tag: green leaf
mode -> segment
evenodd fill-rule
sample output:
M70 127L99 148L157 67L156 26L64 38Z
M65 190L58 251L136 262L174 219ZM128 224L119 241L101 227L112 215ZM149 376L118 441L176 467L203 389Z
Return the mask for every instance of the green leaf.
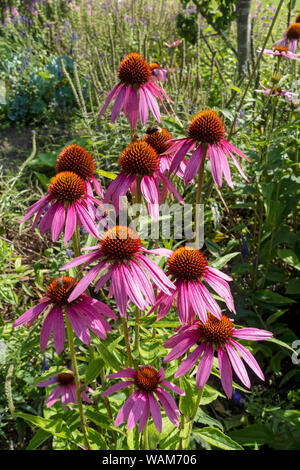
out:
M278 249L277 252L278 257L284 261L284 262L298 270L300 270L300 264L299 259L295 252L289 249Z
M283 296L279 294L266 289L264 290L256 291L253 297L258 300L258 301L275 305L285 305L295 303L295 301L294 300Z
M206 405L216 400L219 395L219 393L217 390L210 386L206 384L204 388L203 393L201 399L201 405Z
M300 294L300 278L296 277L298 278L291 279L289 280L286 291L287 294L295 295Z
M88 427L87 430L87 434L88 440L92 450L107 450L108 448L104 438L99 432L92 428Z
M273 337L269 339L266 341L274 343L281 346L294 352L295 353L297 353L293 348L286 343L276 338Z
M205 427L200 429L193 429L192 432L200 436L201 439L213 446L225 450L243 450L243 447L233 440L228 436L218 429L213 427Z
M225 265L233 258L240 254L240 252L235 252L226 255L210 263L210 266L214 268L219 269L223 267Z
M116 371L120 370L122 367L121 363L118 360L114 353L104 346L103 342L97 344L97 348L101 355L102 355L103 359L110 367Z
M103 361L101 357L99 357L91 360L86 371L85 378L85 383L86 385L90 383L97 378L100 373L101 369L103 366Z
M195 418L195 422L218 428L222 431L223 431L223 427L221 423L217 420L211 417L207 414L204 411L201 407L199 407Z
M243 445L249 445L254 446L255 444L262 445L266 444L274 439L275 436L269 428L263 424L253 424L241 429L236 430L229 433L229 436L236 440L239 443Z
M110 179L114 180L117 176L117 174L110 172L109 172L102 170L97 169L96 172L97 173L101 176L103 176Z
M21 412L14 413L16 417L22 418L29 423L51 434L64 439L68 439L73 440L70 432L65 422L60 418L55 420L42 418L42 417L29 414ZM62 431L63 428L66 431Z
M34 450L41 446L51 435L50 433L42 429L38 429L37 431L31 439L26 449L27 450Z

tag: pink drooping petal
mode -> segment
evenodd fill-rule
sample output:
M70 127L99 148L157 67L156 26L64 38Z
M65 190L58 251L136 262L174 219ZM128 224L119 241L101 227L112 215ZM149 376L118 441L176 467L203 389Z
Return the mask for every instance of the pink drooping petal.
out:
M187 351L194 345L198 338L198 334L191 334L194 332L191 332L189 336L185 338L173 348L171 352L164 358L163 362L169 362L181 356Z
M232 152L236 153L238 155L249 162L252 161L236 147L224 139L220 142L222 146L223 146Z
M58 399L62 392L62 388L61 386L57 386L49 395L47 399L47 408L48 408L54 405Z
M209 273L213 274L214 276L219 277L227 281L232 281L232 277L231 277L227 275L221 271L215 268L208 266L206 268L206 272ZM205 276L204 277L205 279Z
M135 426L140 419L142 415L144 409L146 398L145 393L140 393L130 411L128 416L127 425L127 429L130 430Z
M112 274L112 279L111 284L115 300L121 316L124 317L126 313L127 301L127 292L123 277L120 271L120 269L117 263L113 265Z
M251 386L249 378L245 367L240 357L234 348L228 343L224 345L226 349L231 363L235 372L243 384L248 388Z
M148 105L148 106L152 113L155 119L159 122L161 122L161 117L159 108L158 104L156 100L146 85L144 88L144 91L145 95Z
M221 163L219 155L216 150L214 146L209 144L208 146L207 155L208 153L210 159L212 176L214 181L217 185L219 187L223 186L222 185L222 163Z
M166 414L170 420L175 426L179 427L179 423L176 411L178 411L178 409L173 399L173 402L171 406L171 401L168 397L172 398L166 391L162 389L157 389L155 392L160 401L162 406L165 410Z
M53 338L56 351L58 355L60 355L64 348L65 336L65 327L62 308L59 306L55 306L52 308L53 324Z
M97 195L99 195L102 199L104 196L103 190L99 182L95 176L93 175L91 178L93 182L94 187Z
M139 113L139 102L137 92L135 88L131 86L130 87L129 96L127 106L127 112L130 125L132 129L136 129Z
M123 85L122 83L118 83L113 89L111 89L108 95L104 105L100 111L99 116L103 115L107 108L109 104L114 98L116 96L120 89Z
M233 344L235 348L241 355L243 359L259 378L263 381L265 380L264 375L261 369L253 355L242 345L240 344L236 341L232 339L231 340L231 344Z
M213 347L209 344L206 348L202 357L200 360L197 370L196 379L196 385L198 389L199 389L203 388L207 381L210 375L213 363L214 356L214 352Z
M136 258L149 275L160 290L169 295L170 295L175 288L174 284L170 280L164 273L158 265L150 259L142 255L140 256L136 256Z
M149 305L153 305L155 302L155 297L153 288L151 283L145 273L137 263L132 260L130 263L131 268L133 272L135 279L139 281L138 282L140 289L143 293L147 302Z
M45 350L50 337L53 325L54 318L52 314L53 310L52 308L44 320L40 335L40 348L43 353Z
M75 205L77 213L78 216L82 224L91 235L96 238L100 238L100 234L96 225L94 221L91 217L90 215L83 205L76 201Z
M167 388L175 393L176 393L183 396L185 395L185 392L180 388L174 384L170 382L163 380L159 384Z
M91 268L88 272L79 282L71 293L71 294L68 299L68 303L73 301L83 293L94 279L101 270L102 266L104 262L102 261L95 266Z
M235 313L234 302L228 284L223 280L211 275L207 274L205 277L205 280L216 293L225 300L227 306L229 310Z
M135 385L133 381L122 381L124 382L119 382L110 387L102 393L102 396L107 396L112 394L129 386Z
M139 391L135 391L126 401L122 407L121 408L115 420L115 426L118 426L124 422L127 418L131 409L136 401L138 397L140 392Z
M183 199L173 184L165 175L161 174L160 177L160 178L163 182L167 191L172 195L173 194L179 202L183 204L185 203ZM161 199L160 203L164 201L165 197L162 196Z
M200 167L201 161L202 161L203 151L202 145L199 145L192 155L187 164L186 167L184 175L184 180L185 184L189 183L192 179L193 180L197 173Z
M191 139L185 139L180 147L175 154L170 167L170 173L176 172L179 168L180 164L189 150L195 147L195 142Z
M155 178L154 178L150 176L144 176L141 180L141 191L146 201L152 204L159 204L159 191L158 184Z
M190 304L188 291L185 282L183 281L184 282L179 282L177 283L178 295L177 302L178 316L182 324L187 324L192 319L189 314L190 310Z
M26 209L25 213L27 214L22 218L20 222L23 222L27 220L36 212L41 210L42 209L43 210L52 199L52 195L48 194Z
M111 279L112 273L112 269L108 269L108 271L100 277L98 281L96 282L95 287L95 292L97 292L101 289L102 289L105 284Z
M144 87L140 85L139 90L139 107L140 119L143 126L144 126L148 119L148 115L149 113L147 99L144 91Z
M142 432L148 420L150 412L149 395L145 393L143 397L142 412L141 416L140 417L138 431L140 433Z
M221 382L224 390L228 398L232 398L232 370L231 365L226 352L224 351L222 347L218 347L218 359L220 374Z
M199 358L205 348L205 343L201 343L192 353L190 353L187 357L180 365L173 378L177 378L182 376L188 371L192 368Z
M126 291L130 299L139 309L143 311L147 306L147 304L145 303L143 295L141 291L137 285L135 278L134 278L131 270L124 262L120 267L120 273L123 278L124 285L126 286Z
M221 309L220 308L216 301L214 300L212 296L206 288L201 282L198 282L197 286L201 293L202 298L205 303L207 310L213 315L220 319L221 319L222 315Z
M94 252L78 256L63 266L59 268L60 271L70 269L83 264L86 263L90 264L91 263L97 259L101 258L101 252L98 251ZM94 248L99 249L98 245Z
M207 309L206 304L202 297L201 292L198 286L198 283L189 282L187 287L190 301L192 307L194 311L198 316L200 320L206 323L207 319Z
M123 368L123 369L117 372L117 373L110 374L106 377L111 378L135 378L137 373L135 369L129 368Z
M233 189L233 183L232 181L230 169L226 155L220 146L219 145L216 149L217 153L219 154L219 158L222 166L222 170L227 183L229 186L229 187Z
M53 218L59 205L59 202L54 202L42 218L39 225L39 228L42 235L51 227Z
M160 408L153 394L150 393L148 397L151 413L155 427L160 434L162 431L162 420Z
M111 119L111 123L114 123L117 118L119 115L123 106L126 92L126 87L127 86L123 85L118 93L114 104L112 108Z
M63 203L60 203L57 208L52 221L51 231L52 235L52 239L53 241L57 241L62 231L64 225L65 215L65 208Z
M76 228L77 222L77 218L75 209L73 204L70 204L67 213L65 225L64 246L66 246L68 242L72 237Z
M71 325L75 333L82 342L89 345L90 343L90 333L85 321L84 320L77 312L73 310L73 308L69 305L66 306L67 312L67 314Z
M233 334L234 337L241 339L256 341L260 341L265 340L272 338L273 334L272 333L268 331L255 328L243 328L241 329L234 329Z
M23 324L30 322L32 323L39 315L50 303L50 301L47 301L36 305L28 310L23 314L14 322L13 327L17 327Z

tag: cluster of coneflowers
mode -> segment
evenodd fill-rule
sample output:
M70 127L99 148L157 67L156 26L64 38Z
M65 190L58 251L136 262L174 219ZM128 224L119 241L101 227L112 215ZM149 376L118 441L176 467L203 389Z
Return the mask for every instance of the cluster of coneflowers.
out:
M187 185L196 179L200 196L205 163L209 162L213 181L221 188L223 177L232 189L233 185L229 162L233 163L242 177L247 180L237 157L250 161L241 151L226 140L226 132L222 120L214 110L204 109L192 118L189 124L184 138L173 138L167 129L156 126L149 127L144 138L135 140L122 151L119 162L120 172L104 193L95 176L95 164L91 155L79 145L71 145L65 148L58 157L56 167L57 173L50 183L47 195L27 209L23 222L35 214L33 229L39 224L41 233L51 230L53 242L58 240L64 230L65 246L72 237L76 257L62 267L61 271L81 267L75 276L64 275L53 280L48 287L44 297L15 321L15 327L25 324L29 326L39 317L44 316L40 336L40 346L43 353L52 334L56 354L61 354L65 346L66 328L72 362L72 370L57 375L39 386L57 385L47 398L47 406L53 405L61 395L63 404L78 403L86 445L89 449L82 405L82 400L90 402L87 392L93 392L90 388L84 389L80 381L74 348L73 332L84 344L89 345L92 333L104 342L118 318L108 305L90 296L90 292L106 289L121 317L128 356L128 366L107 378L123 378L102 393L106 396L130 386L131 393L120 409L115 420L116 427L126 420L129 430L137 424L139 433L144 429L151 415L158 432L162 431L161 406L174 426L179 426L180 411L172 393L183 396L185 391L166 379L163 365L157 371L150 363L134 367L130 350L127 321L132 304L144 314L157 312L157 321L169 313L172 306L176 306L180 326L166 342L164 347L172 349L164 358L163 363L182 358L174 377L181 377L197 364L196 385L199 390L199 404L203 389L211 373L216 353L222 385L228 399L232 396L232 369L245 387L250 388L250 381L244 361L262 381L264 375L252 354L238 340L265 340L272 337L272 333L255 328L242 328L235 326L229 314L235 314L234 300L228 283L233 280L229 275L211 266L205 255L196 247L182 245L174 251L161 248L147 249L136 232L129 227L118 225L108 228L101 236L98 223L106 224L98 214L97 207L110 201L119 211L119 198L130 192L136 201L147 203L149 215L154 221L158 220L159 206L169 194L184 202L169 177L173 172ZM142 125L147 124L149 109L157 121L161 121L158 100L165 108L164 101L171 101L158 83L165 80L165 72L156 64L151 67L143 57L134 52L126 56L119 66L119 82L110 92L100 114L104 114L110 102L114 100L110 120L114 122L122 111L128 118L132 131L136 131L139 116ZM81 225L97 240L94 245L84 248L85 254L80 254L79 231ZM224 301L229 313L224 313L215 298L214 293ZM166 270L162 270L152 257L166 259Z
M283 61L290 60L300 61L300 53L297 53L297 48L300 41L300 12L296 18L295 22L289 25L282 39L273 44L273 49L264 49L262 53L277 58L277 62L274 68L274 72L271 81L271 85L269 89L263 85L261 86L264 88L255 90L257 92L264 93L273 97L279 96L283 96L289 104L297 103L297 93L295 93L290 90L284 90L279 84L281 79L280 68ZM258 50L260 53L261 49Z

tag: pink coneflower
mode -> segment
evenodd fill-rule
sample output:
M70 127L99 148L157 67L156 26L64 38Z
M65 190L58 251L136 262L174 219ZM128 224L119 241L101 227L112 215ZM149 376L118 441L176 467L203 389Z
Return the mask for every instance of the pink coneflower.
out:
M73 302L66 300L78 283L73 277L65 276L56 279L49 284L45 298L41 299L39 304L29 309L14 322L13 326L17 327L25 323L29 328L43 311L47 310L47 314L44 320L40 336L40 347L42 352L44 352L52 332L53 334L54 345L58 355L63 351L65 339L65 334L64 311L65 310L71 325L75 333L82 342L86 344L90 344L90 330L96 335L102 339L106 339L106 333L111 331L111 327L103 315L116 320L116 316L110 308L100 301L91 298L83 294Z
M176 171L188 151L193 149L197 146L186 166L184 176L184 180L187 185L195 176L199 170L204 150L206 147L206 158L209 158L211 165L212 175L217 186L221 187L223 174L229 186L233 188L230 169L228 164L227 157L231 158L242 177L248 181L238 161L234 155L234 153L247 160L250 161L240 150L224 139L225 135L225 129L222 121L215 111L209 110L204 110L196 115L191 121L188 127L188 134L186 138L173 139L174 145L164 153L168 154L176 151L171 165L170 172Z
M148 212L156 222L159 216L159 205L162 201L159 189L159 182L162 182L169 192L174 194L177 199L182 203L184 202L174 186L168 178L162 173L159 170L160 163L158 154L149 144L144 141L136 141L127 146L122 153L119 162L122 171L110 185L105 194L104 203L109 203L110 199L118 212L119 206L119 200L130 189L132 194L136 195L138 190L137 185L139 183L141 193L148 204Z
M89 152L79 145L75 144L72 144L65 147L59 155L57 160L56 167L57 172L70 171L75 173L85 180L87 188L87 193L92 196L93 194L91 184L92 180L96 193L103 198L104 194L102 189L99 183L94 174L96 169L96 165L92 156Z
M163 43L169 48L173 48L176 47L184 41L181 38L180 40L176 40L176 41L172 43L166 43L168 42Z
M264 49L263 52L264 54L269 55L280 57L284 57L295 60L300 61L300 54L298 53L294 53L288 50L288 48L284 46L276 46L272 48L274 49ZM260 49L259 47L258 52L261 52L261 48Z
M54 376L50 379L46 381L38 383L38 387L44 387L53 385L58 384L52 391L47 398L46 403L48 408L54 405L61 396L62 405L65 410L68 405L70 409L74 409L69 404L77 404L77 397L75 379L74 375L71 370L70 372L64 372ZM94 392L90 387L86 387L81 393L82 400L88 403L92 403L86 392Z
M225 301L228 308L231 312L235 313L234 303L227 280L231 282L232 278L218 270L208 266L208 262L202 253L198 250L188 246L177 248L168 259L168 268L167 272L176 287L176 291L173 291L170 296L163 292L160 292L151 311L154 311L158 306L158 320L165 316L169 311L177 295L177 308L180 321L183 325L193 322L196 313L202 322L207 322L207 310L220 319L222 315L221 310L219 306L205 286L203 280Z
M48 194L25 210L26 214L21 223L27 220L37 213L32 227L32 231L36 227L41 216L42 217L38 227L43 235L50 228L52 235L52 240L57 241L65 226L64 239L65 246L71 238L75 230L77 225L83 225L88 232L95 237L99 237L98 229L95 223L96 205L102 205L102 203L87 193L86 182L79 176L75 173L70 171L64 171L59 173L51 180L48 191ZM52 205L43 216L42 215L49 203Z
M169 362L181 356L196 344L196 347L180 365L174 377L177 378L187 373L201 357L197 370L196 379L196 385L198 389L203 388L207 381L210 375L214 358L214 351L216 350L218 354L218 360L222 386L228 398L232 397L232 367L238 377L247 388L251 387L250 381L245 367L242 361L242 358L260 379L264 381L264 376L257 362L251 353L234 338L247 340L260 341L268 339L273 336L271 332L254 328L248 328L236 329L232 321L224 314L219 320L210 314L206 322L196 321L191 326L184 328L177 334L172 337L165 343L165 347L174 349L165 357L164 362Z
M168 114L163 102L163 95L169 103L171 101L162 88L157 84L157 80L152 76L152 72L150 66L147 62L140 54L133 52L126 56L121 63L119 67L118 76L120 81L109 93L105 103L100 112L100 116L104 113L111 101L116 98L115 102L112 109L111 120L112 124L116 120L123 107L124 115L128 117L131 128L135 129L137 124L139 114L142 125L145 125L150 110L157 121L161 123L161 117L159 107L156 99L157 97Z
M296 53L297 47L300 40L300 24L299 22L295 22L290 25L289 26L285 32L284 35L283 39L275 43L273 46L283 46L293 53Z
M162 420L160 408L157 399L158 399L166 414L169 419L175 426L179 427L178 417L181 416L176 403L170 394L163 388L166 388L180 395L185 395L184 391L174 384L164 380L165 374L164 369L161 367L158 372L149 365L147 366L139 366L138 370L127 368L113 374L107 376L110 378L117 378L121 377L132 379L115 384L101 395L106 396L129 386L134 386L136 390L132 394L126 401L120 410L115 421L115 426L120 426L127 418L127 427L130 431L139 421L138 433L142 432L148 420L151 411L153 421L158 432L162 433Z
M158 126L150 126L146 131L146 136L144 139L145 142L155 149L159 157L159 171L164 174L169 171L173 156L172 154L162 155L173 145L170 141L172 140L172 136L168 130L162 127ZM181 163L176 175L182 179L185 171L187 161L185 158Z
M273 96L283 96L289 98L287 99L291 99L295 96L297 96L296 94L292 92L287 90L283 90L281 87L277 86L273 86L273 87L269 89L261 85L264 88L262 89L256 89L255 92L267 94Z
M89 249L93 249L92 253L81 255L68 263L60 269L68 269L85 263L85 266L99 259L99 261L78 283L69 298L70 302L76 299L101 272L105 271L95 285L96 292L100 289L111 279L109 297L114 296L121 316L125 316L128 298L140 309L143 310L150 305L154 305L155 299L153 287L147 275L152 279L155 286L168 295L170 295L174 285L158 266L145 255L150 254L166 256L170 253L170 250L160 249L148 250L142 247L142 241L135 232L128 227L120 226L116 226L107 231L98 245Z
M158 63L151 63L150 66L150 68L154 77L157 77L158 80L162 82L166 82L167 80L167 71L165 68L161 68Z

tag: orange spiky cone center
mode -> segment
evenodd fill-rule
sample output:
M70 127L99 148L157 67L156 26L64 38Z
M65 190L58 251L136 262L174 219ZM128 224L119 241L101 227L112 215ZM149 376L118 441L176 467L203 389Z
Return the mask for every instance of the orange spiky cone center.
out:
M84 180L79 176L75 173L70 171L65 171L57 174L50 182L48 191L52 195L55 200L62 201L75 202L84 196L86 192L86 184Z
M152 71L147 61L139 54L135 52L132 52L125 57L119 66L118 74L120 81L124 84L128 86L140 86L144 85L150 81Z
M188 127L188 138L192 139L198 142L206 143L211 144L216 144L220 142L225 136L225 130L224 125L221 119L214 110L204 110L196 115L191 121Z
M143 141L136 141L127 146L122 153L119 162L122 169L125 173L130 174L145 176L152 176L158 168L159 164L159 158L157 152L147 143Z
M135 380L136 386L142 391L147 392L151 392L155 391L160 381L158 374L151 366L141 366L137 372Z
M147 135L144 140L145 142L155 149L158 154L162 154L172 146L172 142L166 143L168 141L172 138L171 134L164 128L156 128L157 130L156 131L154 127L153 129L153 133L152 131L148 132L147 130ZM150 130L152 129L151 127Z
M296 40L300 40L300 24L299 22L295 22L288 27L286 35L287 35L287 39L291 40L296 39Z
M100 245L102 252L108 259L119 260L129 259L133 257L140 249L142 245L141 239L138 236L133 230L128 227L124 226L115 226L107 231L104 236L100 243Z
M276 51L282 53L286 53L288 51L287 47L283 46L275 46L273 49L273 51Z
M207 261L203 254L198 250L188 246L178 248L169 258L167 263L168 267L167 274L173 276L177 280L185 280L187 281L198 280L202 278L208 265Z
M57 160L56 167L57 172L70 171L75 173L85 180L86 180L92 177L95 171L96 167L93 158L89 152L79 145L73 144L65 147L59 155Z
M47 291L47 296L53 303L61 305L66 304L67 300L71 293L78 283L78 281L75 281L73 277L69 276L62 276L52 281L49 285Z
M60 385L67 386L72 384L75 382L75 378L73 374L71 373L61 373L57 375L57 380Z
M232 323L226 315L222 315L221 321L210 313L208 313L208 318L206 323L199 321L198 326L199 324L198 331L200 338L200 342L204 341L210 344L222 345L229 341L233 334L234 327Z

